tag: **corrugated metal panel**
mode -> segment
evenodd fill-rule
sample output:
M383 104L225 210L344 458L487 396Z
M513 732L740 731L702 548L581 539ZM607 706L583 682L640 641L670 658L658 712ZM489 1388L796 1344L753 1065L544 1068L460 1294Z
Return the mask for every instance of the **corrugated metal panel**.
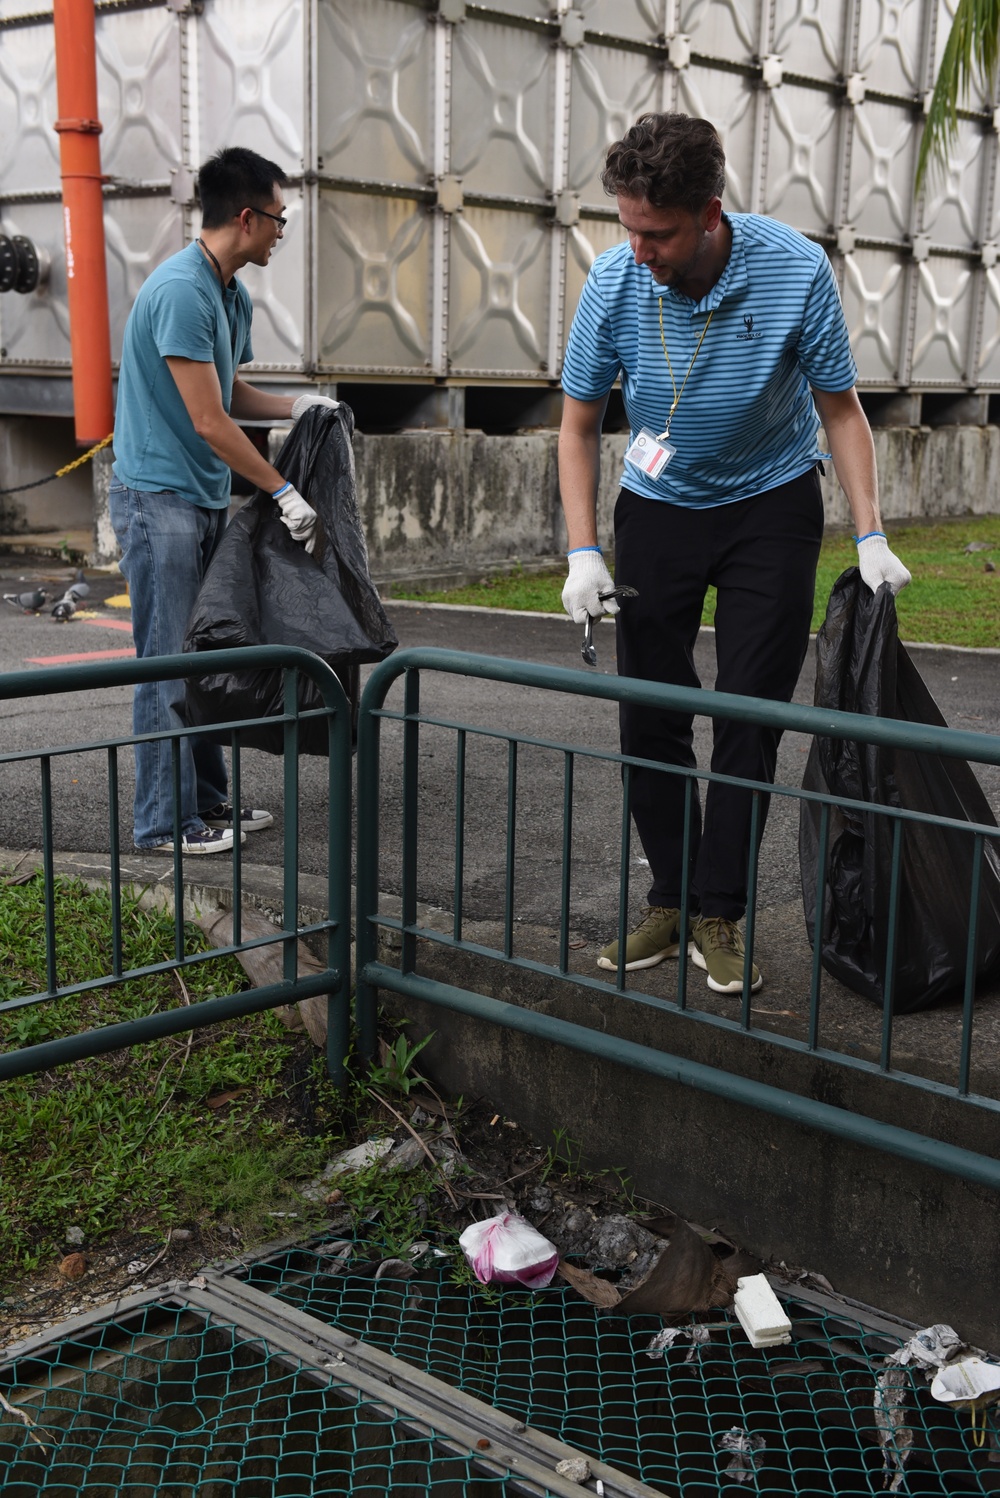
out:
M874 386L897 386L899 382L906 326L906 269L899 255L875 249L858 249L843 258L843 274L841 278L841 294L861 382Z
M1000 388L1000 279L995 266L985 271L985 294L982 318L982 333L979 360L978 379L982 385Z
M839 110L830 94L789 84L770 92L767 146L767 167L762 211L809 233L825 234L834 222Z
M427 209L411 200L344 193L323 189L319 198L317 237L319 303L317 344L321 369L379 373L427 374L431 364L431 239Z
M426 12L392 0L369 0L362 8L348 0L320 0L318 11L316 66L318 166L325 174L422 185L432 169L431 136L432 25Z
M222 146L241 144L261 153L292 173L304 169L304 129L308 114L303 27L303 0L211 0L197 24L201 160Z
M452 375L474 377L497 375L548 376L546 325L549 283L548 260L553 238L547 224L534 215L468 206L453 222L449 306L449 341Z
M909 233L913 211L912 183L917 143L910 117L902 113L898 107L867 98L854 112L854 127L848 185L847 220L860 236L901 241Z
M96 29L99 98L103 131L101 138L102 169L111 176L131 182L169 181L169 172L183 160L180 78L180 39L176 17L166 9L102 15Z
M726 60L745 62L764 51L758 21L759 5L753 0L687 0L680 6L679 31L690 37L692 48L699 53Z
M464 191L539 198L550 190L553 172L552 151L555 50L539 46L536 33L494 22L478 21L471 17L455 28L451 64L451 171L461 177Z
M53 129L56 116L55 65L51 27L45 27L48 45L42 44L42 28L27 27L0 31L0 191L10 193L58 188L60 184L58 139Z
M952 386L972 383L968 362L968 348L971 329L973 274L968 264L950 257L933 256L920 264L916 302L911 381L918 386Z
M679 108L715 120L728 156L728 208L767 212L820 239L833 253L864 384L963 388L998 383L998 281L992 246L1000 244L996 135L991 116L963 122L951 165L915 206L912 183L923 98L940 57L956 0L668 0L491 0L489 6L447 0L436 10L398 0L207 0L200 11L179 15L168 5L98 15L103 164L113 184L107 212L109 273L116 349L127 309L148 270L181 245L197 218L187 184L202 159L222 144L244 143L274 159L294 178L286 239L269 268L244 272L256 304L255 345L260 370L396 376L552 380L590 258L621 236L615 221L587 213L610 207L598 180L606 148L646 109ZM0 27L0 210L4 232L26 232L53 256L50 285L33 299L0 298L1 358L46 367L68 359L51 22ZM0 0L0 21L27 13L28 0Z
M849 71L844 65L846 32L852 8L849 0L814 0L775 0L773 7L773 31L770 50L780 57L786 71L817 78L831 79Z

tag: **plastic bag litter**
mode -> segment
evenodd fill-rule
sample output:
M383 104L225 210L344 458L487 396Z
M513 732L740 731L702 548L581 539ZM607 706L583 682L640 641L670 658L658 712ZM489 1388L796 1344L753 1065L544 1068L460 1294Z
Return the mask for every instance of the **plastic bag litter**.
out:
M821 930L823 967L847 987L881 1006L885 990L894 819L869 811L835 807L830 810L825 899L821 922L816 914L820 804L803 800L800 807L799 849L805 920L811 944ZM974 842L972 836L957 829L907 821L903 827L893 1011L908 1012L928 1007L961 989L965 976ZM943 718L898 637L894 597L886 584L874 595L851 567L835 583L817 641L816 706L945 727ZM812 745L803 778L804 789L995 827L996 821L971 766L961 760L817 736ZM982 978L1000 962L1000 854L994 841L984 842L975 973Z
M695 1360L702 1347L710 1342L711 1336L709 1327L701 1325L692 1325L684 1327L666 1327L654 1336L646 1348L646 1356L653 1360L663 1357L665 1351L671 1349L676 1341L682 1338L690 1339L691 1345L684 1360L687 1364Z
M544 1288L551 1282L559 1262L558 1250L523 1217L510 1213L501 1213L485 1221L474 1223L464 1230L458 1242L480 1283L519 1283L533 1289Z
M322 533L312 556L292 538L272 497L259 490L235 515L211 561L188 622L184 651L205 651L265 644L300 646L322 657L336 672L352 706L352 729L359 695L359 664L384 660L398 643L369 575L367 550L356 499L352 445L353 413L343 403L336 409L313 406L297 421L276 458L276 467L316 509ZM204 676L186 682L185 716L190 726L208 726L234 720L275 716L284 713L284 685L281 667ZM285 746L283 726L265 724L241 730L240 745L280 754ZM329 750L326 720L312 719L299 724L299 751L323 755ZM321 695L309 679L299 676L298 703L300 712L323 707ZM208 735L228 744L231 735L221 731Z
M718 1451L731 1454L732 1458L724 1471L739 1484L755 1477L766 1447L766 1443L763 1437L751 1434L743 1428L733 1427L716 1442Z
M946 1324L935 1324L916 1333L901 1347L883 1360L883 1371L877 1375L873 1403L876 1430L882 1451L887 1491L894 1493L901 1491L905 1484L905 1468L913 1447L913 1431L907 1422L905 1405L910 1386L909 1366L922 1372L928 1382L957 1355L965 1345L953 1328Z

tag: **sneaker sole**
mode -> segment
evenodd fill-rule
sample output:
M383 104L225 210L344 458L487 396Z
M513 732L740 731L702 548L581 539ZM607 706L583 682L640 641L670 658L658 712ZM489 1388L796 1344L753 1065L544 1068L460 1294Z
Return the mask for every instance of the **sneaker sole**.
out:
M695 965L707 973L707 986L717 993L740 993L743 989L743 979L734 980L727 985L721 984L714 980L708 972L707 964L702 953L693 943L690 954ZM751 982L750 992L755 993L762 987L763 981L762 975L758 974L756 982Z
M680 943L664 949L648 958L634 960L625 964L625 971L633 971L652 967L669 958L678 958L680 950ZM602 955L597 960L597 965L605 970L617 971L617 963ZM692 944L689 943L688 952L692 953Z

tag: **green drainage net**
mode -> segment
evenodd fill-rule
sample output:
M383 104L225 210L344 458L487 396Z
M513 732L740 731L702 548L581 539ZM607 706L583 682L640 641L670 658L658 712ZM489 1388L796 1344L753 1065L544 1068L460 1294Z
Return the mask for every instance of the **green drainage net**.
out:
M800 1498L864 1498L887 1491L929 1498L1000 1492L1000 1450L992 1417L975 1433L967 1416L932 1401L922 1375L889 1365L906 1392L885 1458L874 1414L877 1380L911 1333L899 1324L805 1291L785 1298L794 1338L789 1345L754 1351L731 1313L712 1311L705 1342L686 1335L660 1353L649 1345L663 1329L658 1318L599 1312L559 1282L537 1294L453 1282L443 1259L423 1268L370 1256L376 1250L342 1241L330 1241L158 1287L14 1348L0 1371L0 1489L3 1498L313 1498L333 1494L359 1498L577 1498L584 1492L609 1498L715 1498L718 1494L796 1495ZM578 1469L583 1456L588 1465L578 1486L566 1464Z
M34 1498L38 1495L196 1495L200 1498L313 1498L317 1494L352 1494L359 1498L382 1498L383 1494L432 1494L439 1498L482 1498L507 1492L506 1477L474 1473L472 1453L450 1456L438 1448L433 1432L416 1436L396 1412L361 1402L349 1386L317 1386L307 1369L289 1368L263 1348L239 1341L236 1327L206 1326L178 1311L167 1328L158 1307L147 1319L148 1330L109 1326L96 1348L65 1341L44 1382L3 1397L31 1426L0 1408L0 1485L4 1498Z
M874 1391L886 1358L906 1342L909 1331L875 1316L863 1322L820 1296L784 1299L793 1327L793 1343L766 1350L753 1350L732 1313L712 1312L710 1341L695 1348L686 1336L659 1357L648 1356L649 1344L664 1324L652 1316L619 1317L597 1310L558 1282L537 1294L454 1284L443 1269L423 1269L410 1279L393 1278L392 1267L349 1256L349 1245L334 1243L259 1263L248 1272L248 1284L424 1371L674 1498L715 1498L719 1493L859 1498L892 1489L918 1498L943 1498L1000 1492L1000 1454L991 1415L980 1448L968 1416L932 1401L922 1375L907 1375L905 1418L913 1437L902 1477L891 1453L888 1473L875 1424ZM737 1461L720 1443L734 1429L748 1435L756 1456Z

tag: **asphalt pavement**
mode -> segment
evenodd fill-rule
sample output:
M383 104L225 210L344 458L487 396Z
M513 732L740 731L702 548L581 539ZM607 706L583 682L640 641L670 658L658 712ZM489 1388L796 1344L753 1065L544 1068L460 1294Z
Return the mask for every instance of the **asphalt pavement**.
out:
M0 603L0 671L44 671L53 664L115 657L131 649L128 608L121 605L122 579L115 573L87 572L90 594L70 621L57 624L49 610L74 573L72 567L0 560L0 591L6 595L44 588L49 598L40 613ZM420 705L443 720L514 732L529 739L614 752L618 745L616 704L463 677L424 672ZM797 802L775 795L762 849L757 956L767 979L761 1011L775 1028L797 1030L810 970L799 883ZM593 974L598 947L614 935L621 836L621 785L615 765L579 757L575 768L571 910L574 962ZM530 745L518 751L515 902L517 924L540 942L552 941L559 911L565 757L561 750ZM549 665L580 667L581 629L564 618L413 605L390 600L386 605L402 647L434 646ZM467 746L464 911L469 921L495 922L503 911L508 757L506 742L470 733ZM35 754L44 748L91 743L129 734L131 687L0 701L0 754ZM424 728L421 733L419 899L446 911L454 906L455 739L451 728ZM913 646L909 650L948 725L991 734L1000 731L999 653ZM105 856L109 850L106 753L80 748L51 759L54 843L57 851ZM0 763L0 864L41 844L39 761L33 757ZM252 836L245 851L245 881L252 890L254 872L281 866L283 775L279 758L247 750L243 765L244 800L275 812L275 826ZM394 894L399 890L400 726L391 720L383 725L381 889ZM301 763L299 866L303 876L325 876L325 761L305 756ZM877 1011L831 982L823 1000L830 1023L857 1037L856 1050L877 1046ZM956 1027L948 1009L901 1020L908 1046L933 1058L951 1050ZM776 783L799 786L810 740L790 732L781 741ZM122 854L131 854L131 754L121 754ZM614 673L614 627L605 623L594 630L599 673ZM705 688L714 681L714 635L701 632L696 659ZM669 994L677 969L668 963L640 978L648 992ZM647 872L636 843L632 844L632 910L645 895ZM1000 814L1000 771L980 766L980 777L995 813ZM794 700L812 702L814 653L810 649ZM709 762L710 724L698 719L695 743L701 765ZM185 866L197 880L211 879L216 858L186 859ZM1000 1032L1000 999L985 996L981 1021ZM171 860L144 855L151 869ZM402 701L397 684L387 705Z

